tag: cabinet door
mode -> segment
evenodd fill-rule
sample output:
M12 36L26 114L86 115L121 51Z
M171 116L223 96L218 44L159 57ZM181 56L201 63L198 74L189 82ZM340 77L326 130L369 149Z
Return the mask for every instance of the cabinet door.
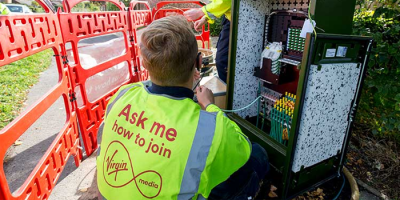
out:
M351 128L352 123L358 102L367 64L368 56L372 41L371 38L341 35L319 34L317 36L307 35L307 44L301 68L300 82L298 88L297 94L300 101L296 108L298 112L297 116L294 122L295 132L291 149L291 156L288 176L291 186L287 194L289 196L304 190L308 187L317 183L322 183L331 178L340 174L343 164L343 159L348 145Z

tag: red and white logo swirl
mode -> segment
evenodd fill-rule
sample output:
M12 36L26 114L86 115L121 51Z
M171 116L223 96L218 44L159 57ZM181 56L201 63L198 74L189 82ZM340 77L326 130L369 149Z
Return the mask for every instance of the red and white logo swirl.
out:
M135 184L139 192L145 197L150 199L158 196L161 190L162 186L162 178L160 174L154 170L150 170L144 171L136 175L133 168L131 158L129 152L125 146L119 141L114 141L109 144L106 150L104 158L103 167L103 175L106 182L109 186L116 188L124 187L134 181Z

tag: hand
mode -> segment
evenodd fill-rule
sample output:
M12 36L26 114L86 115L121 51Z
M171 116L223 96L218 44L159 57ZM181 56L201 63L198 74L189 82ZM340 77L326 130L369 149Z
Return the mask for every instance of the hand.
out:
M196 69L195 68L194 77L194 81L198 81L201 77L200 72Z
M195 9L191 9L184 12L183 14L189 21L193 21L200 18L200 17L204 16L204 14L201 8L193 8Z
M206 17L207 16L203 16L202 18L194 23L194 27L197 32L200 32L202 29L203 25L207 22Z
M207 109L205 108L210 104L214 104L214 96L211 90L204 86L200 86L196 88L196 90L198 102L203 110Z

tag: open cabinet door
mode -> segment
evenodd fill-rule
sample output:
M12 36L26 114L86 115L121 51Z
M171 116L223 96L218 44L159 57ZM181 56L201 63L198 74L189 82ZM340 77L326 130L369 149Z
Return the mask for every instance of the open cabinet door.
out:
M288 163L284 179L287 186L283 196L291 198L300 193L317 186L333 178L341 175L344 160L354 118L361 93L362 85L365 75L368 57L372 42L371 38L354 36L326 34L308 35L300 73L300 78L297 92L298 102L295 108L296 112L293 121L293 136L287 148L290 153L287 158Z

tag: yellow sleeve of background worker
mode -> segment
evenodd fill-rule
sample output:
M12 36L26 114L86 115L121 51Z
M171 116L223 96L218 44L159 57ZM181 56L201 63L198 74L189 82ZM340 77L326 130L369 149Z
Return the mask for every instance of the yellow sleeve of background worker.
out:
M202 7L202 10L206 16L208 21L208 23L213 24L215 19L220 17L231 9L231 0L213 0L213 1L205 6Z
M6 15L10 14L10 12L7 6L1 3L0 4L0 15Z

